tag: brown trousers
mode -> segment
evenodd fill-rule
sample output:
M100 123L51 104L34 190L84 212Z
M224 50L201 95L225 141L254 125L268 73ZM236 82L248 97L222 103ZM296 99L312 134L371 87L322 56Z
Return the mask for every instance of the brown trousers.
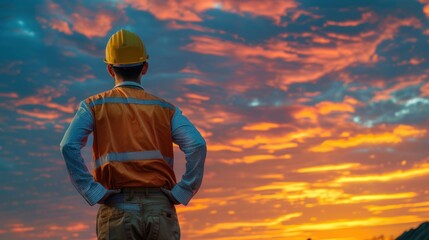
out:
M98 211L96 231L98 240L180 240L180 228L174 204L158 189L136 188L131 189L123 189L122 193L113 196L106 200L106 204L101 205Z

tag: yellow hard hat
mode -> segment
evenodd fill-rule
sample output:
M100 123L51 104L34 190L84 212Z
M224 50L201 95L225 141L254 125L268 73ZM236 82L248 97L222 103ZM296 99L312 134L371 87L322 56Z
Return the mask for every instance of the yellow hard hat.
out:
M112 35L109 40L106 47L105 54L105 58L104 62L108 64L112 64L116 66L122 66L133 65L145 62L148 58L148 56L144 45L139 36L132 32L122 29L121 30Z

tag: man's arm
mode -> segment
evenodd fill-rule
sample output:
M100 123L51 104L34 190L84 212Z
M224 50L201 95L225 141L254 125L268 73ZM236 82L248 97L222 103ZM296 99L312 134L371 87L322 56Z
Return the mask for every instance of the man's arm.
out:
M106 188L94 180L93 176L89 173L88 169L81 154L81 150L86 144L89 135L93 130L94 119L86 103L85 102L81 102L80 106L64 136L60 144L62 154L72 183L78 191L91 206L94 205L102 199L109 192Z
M172 132L173 142L179 145L179 148L185 153L186 163L186 170L182 177L181 181L176 184L171 191L171 193L177 201L184 205L187 205L191 199L197 192L201 186L204 170L204 166L207 150L205 141L201 135L191 122L183 115L181 110L177 106L172 121Z

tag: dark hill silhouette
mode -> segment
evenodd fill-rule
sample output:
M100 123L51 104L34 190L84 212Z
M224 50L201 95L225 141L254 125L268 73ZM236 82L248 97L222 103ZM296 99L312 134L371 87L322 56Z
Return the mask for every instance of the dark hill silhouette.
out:
M398 240L429 240L429 222L423 222L419 227L415 229L411 229L405 232L397 238L395 239Z

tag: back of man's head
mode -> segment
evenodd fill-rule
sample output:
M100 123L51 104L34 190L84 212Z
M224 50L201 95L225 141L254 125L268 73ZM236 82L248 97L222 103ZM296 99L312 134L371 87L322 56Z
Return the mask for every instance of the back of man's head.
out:
M112 66L114 72L119 78L127 80L137 80L142 72L143 67L145 63L143 63L141 64L136 66L126 67L120 67Z

